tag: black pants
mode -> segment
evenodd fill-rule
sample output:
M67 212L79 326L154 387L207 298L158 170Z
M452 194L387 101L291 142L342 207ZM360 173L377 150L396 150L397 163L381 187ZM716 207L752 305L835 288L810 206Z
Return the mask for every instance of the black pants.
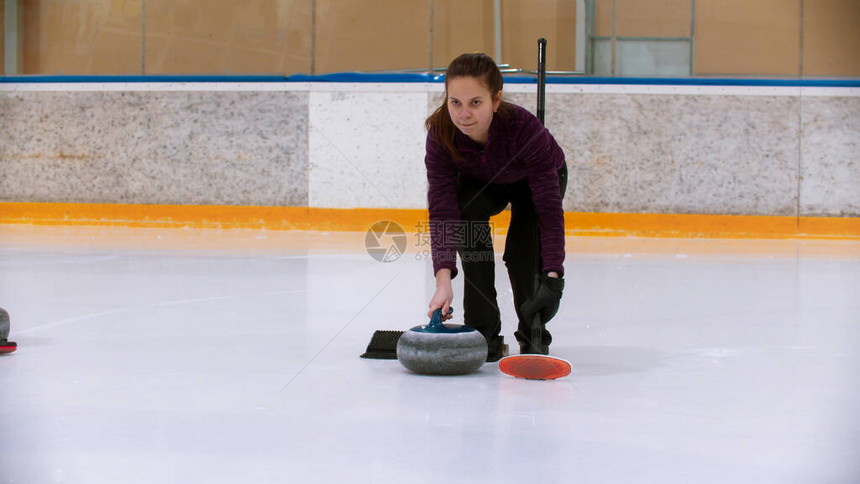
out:
M479 330L488 340L501 332L501 322L495 286L495 270L492 234L489 225L489 219L511 205L511 218L503 259L506 265L512 289L516 313L519 321L516 337L521 342L525 342L525 335L530 335L531 322L524 318L519 307L536 293L536 277L541 269L539 222L531 191L526 180L510 184L489 184L462 176L458 178L457 189L463 227L461 228L462 242L458 249L464 274L464 319L466 324ZM565 193L567 181L567 168L565 164L558 172L561 196ZM544 328L542 342L548 345L551 341L551 334Z

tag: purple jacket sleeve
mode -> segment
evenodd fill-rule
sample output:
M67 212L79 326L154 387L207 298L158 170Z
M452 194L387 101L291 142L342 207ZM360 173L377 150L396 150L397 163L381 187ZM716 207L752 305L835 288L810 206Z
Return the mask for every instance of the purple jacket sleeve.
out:
M564 162L564 154L547 129L535 118L529 118L519 135L518 145L522 147L521 153L539 220L542 266L542 272L554 271L563 276L563 263L565 255L565 247L564 218L558 173L559 169Z
M453 279L457 274L456 261L457 241L454 235L453 227L460 218L456 189L457 171L450 154L444 146L437 142L431 131L427 134L425 163L428 180L428 203L430 227L431 246L434 274L444 268L449 268Z

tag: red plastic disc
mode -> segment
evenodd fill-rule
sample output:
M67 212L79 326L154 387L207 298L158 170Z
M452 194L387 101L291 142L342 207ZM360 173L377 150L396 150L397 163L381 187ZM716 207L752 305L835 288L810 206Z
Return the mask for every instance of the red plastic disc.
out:
M525 355L515 355L506 357L500 360L499 365L499 369L504 373L519 378L539 380L551 380L561 378L570 374L571 370L571 364L565 360L547 355L539 355L527 354Z

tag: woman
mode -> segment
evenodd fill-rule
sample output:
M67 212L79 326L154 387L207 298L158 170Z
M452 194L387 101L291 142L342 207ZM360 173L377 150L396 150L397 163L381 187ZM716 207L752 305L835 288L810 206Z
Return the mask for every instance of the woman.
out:
M522 354L546 354L552 338L545 325L557 312L563 288L564 232L562 197L566 187L567 171L563 152L549 132L536 117L523 108L502 100L503 79L494 61L486 54L464 54L453 60L446 71L446 101L425 121L428 129L425 162L429 184L428 195L432 257L437 288L430 302L428 316L437 308L446 314L453 298L452 279L457 276L456 253L460 254L464 277L464 321L487 337L489 350L488 361L498 361L504 354L499 308L496 299L493 245L488 220L511 204L511 221L504 254L519 322L516 336ZM531 344L532 317L539 313L542 327L541 344Z

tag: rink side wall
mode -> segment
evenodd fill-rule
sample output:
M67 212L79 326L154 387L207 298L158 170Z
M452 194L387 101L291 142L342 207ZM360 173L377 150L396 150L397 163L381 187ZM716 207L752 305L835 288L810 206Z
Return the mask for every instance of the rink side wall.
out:
M0 78L0 223L102 223L360 230L364 223L386 217L408 223L426 218L426 179L423 165L426 117L441 102L444 86L438 79L409 77L407 82L373 82L373 77L356 76L365 82L327 82L333 79L268 77L252 78ZM565 151L570 175L564 203L568 233L741 236L860 236L860 81L674 80L622 79L551 79L547 89L546 125ZM506 99L534 110L536 85L526 77L506 81Z

